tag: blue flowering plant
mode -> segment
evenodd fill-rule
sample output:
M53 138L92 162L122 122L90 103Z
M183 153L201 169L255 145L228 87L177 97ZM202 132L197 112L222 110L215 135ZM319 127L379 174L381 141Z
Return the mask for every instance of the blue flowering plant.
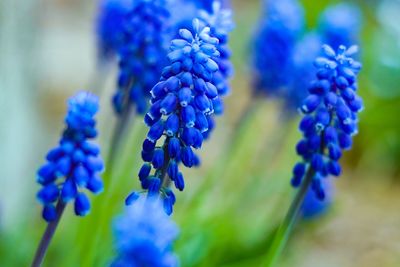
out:
M169 1L163 0L137 0L133 7L124 18L124 21L122 26L123 40L118 52L119 64L119 75L117 83L117 90L113 98L113 102L114 108L117 114L121 115L129 111L132 106L135 106L137 113L143 114L147 111L150 95L150 91L159 78L163 68L167 62L165 59L168 52L168 43L171 37L170 28L170 19Z
M201 26L200 20L194 19L192 29L180 29L180 37L172 41L168 57L169 65L164 68L160 81L152 89L151 107L145 118L145 122L150 128L146 138L143 144L142 157L146 163L140 168L139 177L143 189L151 195L162 194L165 209L168 214L172 213L172 207L175 202L175 197L169 186L171 180L177 189L182 191L185 187L183 176L178 167L180 163L189 168L199 164L199 160L193 149L201 148L204 137L210 129L210 119L214 111L214 103L219 100L218 90L213 81L213 76L218 70L218 65L213 59L220 54L217 48L219 42L217 38L210 36L210 28ZM126 200L127 204L131 204L138 196L135 191Z
M252 63L254 75L254 84L255 92L270 95L280 95L283 89L290 81L291 59L297 41L304 28L304 12L302 7L297 0L289 0L271 1L263 0L262 15L258 28L255 33L252 44Z
M132 8L134 0L99 0L98 15L96 22L96 28L98 47L98 51L100 59L104 60L108 60L113 57L117 54L119 49L123 42L124 36L123 28L125 17L130 9Z
M47 162L39 169L37 181L42 187L37 196L38 200L43 204L43 218L49 222L55 220L58 215L56 210L55 203L59 206L64 206L69 202L74 201L74 207L76 215L83 216L87 214L90 210L90 202L84 191L84 188L96 194L100 193L103 189L103 185L99 175L103 168L103 162L100 156L100 150L99 146L89 141L97 136L95 116L98 110L98 98L93 94L86 92L80 92L68 101L68 112L65 118L66 128L63 133L58 146L50 150L46 157Z
M357 75L361 68L361 64L351 57L359 50L355 45L349 48L340 45L336 53L329 45L324 45L323 50L324 56L317 58L314 65L318 68L317 75L317 79L311 86L309 90L309 96L305 99L301 110L305 115L300 124L300 129L303 133L304 137L297 145L297 153L303 158L303 162L296 164L292 181L293 186L297 187L304 183L311 182L311 186L319 199L324 199L325 195L324 191L321 185L321 180L329 175L338 176L341 174L341 167L339 161L342 155L342 151L350 149L352 145L352 137L357 133L358 113L363 109L363 103L361 98L357 94Z
M163 203L157 198L147 198L142 196L130 206L126 207L126 211L114 221L114 232L116 256L110 266L113 267L138 267L142 266L163 267L175 267L179 266L179 262L177 256L173 253L172 248L174 240L178 237L179 232L178 228L168 215L163 211Z

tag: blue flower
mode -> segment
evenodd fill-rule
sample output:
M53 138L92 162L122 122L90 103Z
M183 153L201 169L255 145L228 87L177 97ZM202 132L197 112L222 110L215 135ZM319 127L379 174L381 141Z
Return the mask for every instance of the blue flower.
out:
M133 8L125 18L123 31L124 35L124 40L119 51L119 76L117 84L117 91L113 98L114 108L118 114L122 114L130 109L133 104L140 115L146 112L151 89L157 82L166 63L165 57L168 52L168 44L171 34L169 31L170 15L168 2L165 0L156 0L152 1L146 0L137 0Z
M325 10L320 17L318 27L319 31L321 34L324 42L330 45L333 49L337 49L341 45L349 46L355 43L359 43L360 34L362 23L362 15L360 10L357 5L346 3L341 3L330 7Z
M338 176L341 174L341 167L339 161L342 155L342 151L350 149L352 145L352 137L357 133L358 113L363 109L363 101L357 94L357 75L361 68L361 64L351 58L358 50L356 46L353 46L348 49L340 45L336 53L329 45L323 45L323 52L324 56L317 58L314 63L317 68L317 79L312 84L309 89L309 95L304 101L301 109L304 114L299 127L302 132L304 137L297 145L297 153L304 159L294 167L293 174L292 185L298 187L303 181L304 177L312 177L311 187L319 199L325 199L325 194L321 181L329 175Z
M256 92L261 92L266 94L279 95L282 93L282 89L287 86L290 81L291 59L296 42L304 26L304 16L302 7L297 0L281 0L279 1L264 1L263 12L252 45L252 63L254 70L254 85Z
M321 181L326 194L325 198L323 200L319 200L311 188L309 188L307 192L304 200L301 207L301 214L304 219L312 219L317 218L323 215L328 211L331 206L333 201L334 191L334 186L333 179L329 177Z
M218 71L214 74L213 79L213 83L217 85L218 92L222 97L230 92L230 87L228 83L228 79L233 75L233 66L230 60L231 55L231 51L228 46L229 37L229 33L233 30L234 26L232 18L232 9L223 9L220 1L214 1L211 12L209 13L205 11L200 11L199 18L211 29L210 36L217 38L219 41L217 48L221 55L212 59L216 61L219 67ZM219 108L215 108L216 114L221 114L223 110L223 107Z
M195 19L193 23L193 29L180 29L180 38L172 40L170 52L168 56L169 66L165 67L160 80L151 91L152 96L150 109L145 118L145 122L150 128L146 139L143 144L142 157L145 162L139 173L139 177L143 189L148 190L150 195L161 193L164 198L165 211L170 214L175 201L175 197L172 191L168 189L169 179L173 182L178 190L184 190L184 181L183 176L178 167L180 163L189 168L199 164L199 160L193 149L200 149L204 139L204 135L210 128L210 119L214 111L214 103L220 101L217 88L213 81L213 76L218 70L218 64L213 59L219 55L217 48L218 39L210 36L210 28L201 26L199 20ZM128 197L127 202L131 202L132 195Z
M314 62L315 58L321 55L321 47L323 43L319 34L314 32L310 32L303 37L295 46L293 55L291 61L292 68L290 73L291 79L284 96L285 104L288 110L293 112L300 108L303 101L308 95L307 89L311 81L315 75Z
M97 37L99 51L99 55L101 59L108 59L116 55L119 49L122 44L124 35L123 30L124 19L128 12L133 6L133 0L100 0L99 7L99 11L96 23Z
M214 8L213 6L215 2L220 2L217 0L185 0L185 1L194 3L199 8L203 9L208 12L212 12ZM222 5L225 7L231 6L230 5L230 1L228 0L221 0Z
M90 204L88 198L82 191L85 188L96 194L103 190L103 184L98 174L103 170L103 162L100 156L100 150L99 146L89 141L97 136L97 132L95 128L96 123L94 117L98 110L98 98L93 94L86 92L80 92L68 101L68 112L65 119L66 127L58 146L49 151L46 157L47 162L38 170L38 175L37 182L42 185L42 189L38 192L37 197L44 207L43 212L43 218L47 221L53 221L56 215L54 203L60 201L66 204L74 199L75 214L79 216L85 216L90 210Z
M117 256L110 265L113 267L140 267L144 266L161 267L174 267L179 266L179 262L172 250L172 244L177 237L179 232L177 227L173 221L167 216L163 210L162 202L154 198L147 198L142 196L131 205L127 207L125 213L116 220L114 224L114 232Z

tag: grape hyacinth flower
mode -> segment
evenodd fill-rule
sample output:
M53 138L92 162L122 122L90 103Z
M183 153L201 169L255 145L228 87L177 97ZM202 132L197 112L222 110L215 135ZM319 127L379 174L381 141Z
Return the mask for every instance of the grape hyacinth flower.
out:
M304 201L302 204L300 212L301 212L301 217L306 220L310 220L315 219L325 214L331 208L333 200L334 192L334 185L332 177L328 177L321 181L327 196L322 200L318 199L313 190L309 188L305 196Z
M170 14L168 1L164 0L137 0L132 10L126 15L123 26L124 39L119 52L119 76L117 84L117 90L113 98L114 109L120 116L128 111L132 105L135 105L137 113L143 114L147 111L148 101L150 97L149 93L154 84L156 84L166 63L165 59L168 52L168 48L167 44L170 39L169 26L169 20Z
M114 231L116 250L118 255L111 264L111 267L137 267L141 266L164 267L175 267L180 265L177 256L172 252L172 246L173 242L177 237L179 232L177 227L168 215L165 214L162 202L156 198L146 198L142 196L132 205L127 207L125 212L122 216L118 217L114 224Z
M301 106L308 93L307 89L310 81L314 79L315 74L314 65L313 65L315 58L321 55L321 48L323 43L319 34L315 32L309 32L295 46L291 64L292 68L291 75L291 81L284 97L286 108L294 113L298 110Z
M347 49L340 45L336 53L329 45L323 45L323 56L316 59L314 64L317 68L317 80L309 87L309 96L305 99L301 110L305 114L300 124L300 129L303 133L304 137L297 145L297 153L304 158L302 162L296 164L293 171L292 186L297 187L303 184L310 185L317 197L322 200L325 198L325 192L321 180L330 175L338 177L341 173L341 168L339 161L342 155L342 151L350 149L352 145L352 137L357 133L358 113L363 109L363 103L361 98L357 94L357 75L361 68L361 64L351 58L357 51L358 49L355 45Z
M205 11L200 11L199 18L211 29L210 36L217 38L219 41L217 48L221 55L212 59L218 64L219 68L217 72L213 76L213 82L217 87L219 95L223 96L227 95L230 91L230 87L228 83L228 79L233 75L233 66L230 60L231 56L231 51L228 45L229 37L229 33L233 30L234 26L232 18L232 10L227 8L228 9L223 9L220 1L214 1L212 10L211 14ZM214 106L216 114L219 114L223 111Z
M46 157L47 161L39 170L37 179L38 183L42 185L42 189L38 192L37 197L44 207L42 217L49 222L55 220L57 215L55 203L64 206L74 199L74 206L75 214L79 216L85 216L90 210L90 201L82 189L86 189L96 194L100 193L103 189L103 184L98 174L103 170L103 162L100 156L100 147L88 140L97 137L97 132L95 128L96 122L94 117L98 110L98 98L93 94L86 92L80 92L68 101L68 112L65 119L66 127L58 146L49 151Z
M133 6L133 0L99 0L99 14L97 18L96 24L98 48L99 52L99 57L104 60L108 60L116 55L123 41L123 29L124 19L128 12Z
M353 4L345 3L342 3L329 7L322 13L319 19L318 29L321 34L324 43L328 44L335 50L341 45L349 46L355 43L359 43L360 34L362 23L362 17L361 12L357 5Z
M192 30L184 29L179 30L180 37L171 42L171 50L168 56L169 66L165 67L159 83L154 86L152 90L151 108L145 117L145 122L151 128L143 144L142 157L145 163L140 170L139 177L143 189L148 191L150 195L161 194L164 199L165 212L172 214L172 207L175 202L175 196L169 188L169 178L174 183L176 188L181 191L185 188L183 176L178 167L180 163L189 168L199 164L199 160L193 149L201 149L205 133L210 129L210 118L214 111L214 103L220 100L217 88L213 81L213 76L218 70L218 64L212 59L220 55L217 49L218 39L210 36L210 27L201 27L199 19L194 19ZM132 193L125 202L129 204L137 198L137 193Z
M296 0L290 0L270 1L264 0L263 13L253 40L252 47L252 63L255 75L254 80L254 84L255 92L274 95L278 95L282 94L282 90L287 86L290 81L291 65L291 59L296 42L304 27L304 14L301 4Z

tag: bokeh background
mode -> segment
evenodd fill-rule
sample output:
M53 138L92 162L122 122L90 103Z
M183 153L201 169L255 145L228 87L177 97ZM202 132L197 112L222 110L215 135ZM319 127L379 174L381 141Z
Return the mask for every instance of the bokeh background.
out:
M101 113L99 118L100 142L106 154L115 119L110 104L117 69L111 67L99 73L96 56L96 39L94 27L97 10L97 1L63 0L0 0L0 266L28 266L45 225L40 216L40 207L34 197L39 187L35 184L35 174L47 150L55 144L63 127L63 118L66 107L65 100L78 89L96 90L101 93ZM298 116L282 124L282 104L275 99L251 99L251 70L249 66L250 39L260 14L260 2L253 0L237 0L232 2L235 12L236 29L232 34L231 44L236 73L232 83L234 93L228 98L225 116L220 118L212 140L205 145L201 153L203 163L200 169L185 170L187 187L184 192L177 194L178 200L173 218L181 228L181 235L175 246L183 266L259 266L266 254L272 234L289 206L294 191L289 185L291 169L297 158L294 147L301 134L297 131ZM364 67L360 75L360 93L365 101L365 109L360 118L360 133L355 139L355 148L344 157L345 170L341 178L334 181L333 203L323 216L302 221L296 228L279 266L316 267L393 267L400 266L400 146L400 63L400 0L353 1L362 9L364 20L361 47L362 60ZM110 187L102 196L94 200L92 214L86 218L75 218L69 206L60 225L49 251L45 266L105 266L113 255L110 223L114 215L122 212L124 199L131 188L138 188L136 176L140 162L140 143L146 131L141 118L133 119L130 131L124 140L124 149L118 153L117 168ZM308 28L314 28L319 15L326 6L340 2L303 0ZM238 124L240 118L249 105L256 105L250 117ZM101 223L101 233L94 233L91 225ZM98 208L104 199L110 200L109 204Z

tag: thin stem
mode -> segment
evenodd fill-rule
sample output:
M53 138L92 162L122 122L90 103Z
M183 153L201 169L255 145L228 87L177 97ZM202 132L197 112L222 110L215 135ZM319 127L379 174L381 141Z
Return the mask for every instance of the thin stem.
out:
M43 235L39 245L36 252L34 259L31 266L33 267L37 267L41 266L50 243L57 227L61 218L66 205L63 201L58 201L56 208L56 219L53 221L48 223L47 227Z
M280 226L274 238L268 254L264 262L263 266L270 267L274 266L283 249L287 242L295 224L299 215L300 209L304 200L306 194L312 182L315 172L311 167L309 167L304 180L291 205L285 218L283 222Z

